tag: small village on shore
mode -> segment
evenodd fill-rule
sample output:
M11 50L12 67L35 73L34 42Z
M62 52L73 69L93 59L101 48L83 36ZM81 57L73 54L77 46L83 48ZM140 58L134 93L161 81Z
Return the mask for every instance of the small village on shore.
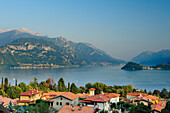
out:
M8 80L9 79L5 78L5 84L1 83L0 98L0 112L7 113L65 113L137 113L137 109L142 109L148 113L162 113L162 111L166 111L166 106L170 104L169 99L169 92L164 88L161 92L155 89L153 93L151 91L147 92L146 90L142 90L135 89L132 85L122 86L113 86L115 87L108 86L102 83L97 82L93 84L87 83L85 87L81 86L79 89L74 83L70 84L69 82L67 88L65 84L63 78L60 78L57 86L53 79L50 78L45 81L42 81L39 85L36 78L27 85L23 82L18 85L16 79L16 86L11 86L11 84L8 84Z

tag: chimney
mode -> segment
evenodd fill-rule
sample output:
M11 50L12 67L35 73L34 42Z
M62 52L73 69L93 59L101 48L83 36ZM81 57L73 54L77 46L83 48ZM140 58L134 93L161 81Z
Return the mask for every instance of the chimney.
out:
M108 94L108 99L109 97L109 92Z
M101 100L101 95L100 98Z
M164 103L162 103L161 106L164 106Z
M33 92L32 90L32 94L33 96Z
M74 111L74 105L72 105L72 111Z
M81 110L82 106L82 104L80 104L80 108L77 110Z

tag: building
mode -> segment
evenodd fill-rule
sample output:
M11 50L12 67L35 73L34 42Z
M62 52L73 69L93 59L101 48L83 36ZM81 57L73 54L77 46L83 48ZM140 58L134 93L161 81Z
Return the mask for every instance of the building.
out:
M158 103L159 97L158 97L151 95L141 95L139 96L138 96L134 98L133 99L133 104L134 104L138 105L136 104L141 103L142 103L143 101L144 105L148 105L150 103L154 104Z
M94 88L91 88L89 89L90 95L95 95L95 89Z
M98 109L94 109L94 107L84 106L76 106L68 105L64 105L60 110L58 113L97 113L98 111Z
M146 96L148 94L138 93L127 93L126 96L127 99L131 100L141 97Z
M65 92L61 94L50 99L49 99L51 103L50 106L51 107L52 107L58 111L60 110L63 105L77 105L78 104L78 100L79 96L73 93L69 92Z
M92 95L84 93L79 93L77 94L76 95L80 96L78 97L84 99L89 97L92 96Z
M18 102L19 102L19 105L28 105L30 103L35 103L35 102L38 98L39 100L42 95L42 93L43 91L34 90L30 90L22 93L20 93L20 98Z
M43 96L42 94L41 99L46 100L48 101L49 99L55 97L64 93L66 92L49 92L47 93L43 93Z
M165 101L160 101L156 104L152 104L151 107L151 108L154 112L155 113L161 113L161 110L165 108L167 102Z
M0 95L0 102L2 102L4 107L7 107L9 104L11 100L12 104L16 105L18 102L19 98L14 99L8 98L4 96Z
M81 103L82 103L87 106L96 106L96 104L98 108L102 110L109 110L111 102L112 103L116 103L116 105L119 101L119 98L120 94L110 93L103 93L105 94L100 94L92 96L81 101Z

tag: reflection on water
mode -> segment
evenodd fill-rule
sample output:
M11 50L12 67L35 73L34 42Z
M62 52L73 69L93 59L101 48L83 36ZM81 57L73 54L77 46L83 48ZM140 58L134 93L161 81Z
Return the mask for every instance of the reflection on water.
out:
M70 68L50 69L29 69L21 70L23 69L13 70L0 70L0 77L8 77L12 85L14 85L13 77L14 78L18 79L18 83L22 82L22 81L26 83L27 85L31 81L32 81L34 77L38 78L38 81L45 81L45 80L50 77L55 79L56 84L60 77L64 78L66 85L68 81L69 82L73 82L78 86L85 86L86 83L90 82L92 83L97 82L101 82L111 86L116 85L126 85L130 84L134 85L135 88L151 90L156 89L162 90L160 89L166 88L170 91L170 71L158 70L152 70L132 71L128 71L120 70L121 66L113 66L109 67L90 67Z

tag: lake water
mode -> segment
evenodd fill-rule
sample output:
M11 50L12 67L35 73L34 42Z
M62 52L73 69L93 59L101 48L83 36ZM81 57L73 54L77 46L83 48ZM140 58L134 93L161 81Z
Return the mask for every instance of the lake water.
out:
M170 92L170 71L168 70L148 70L134 71L130 71L120 70L121 66L110 66L108 67L89 67L69 68L49 69L29 69L21 70L23 69L13 70L0 70L0 77L8 77L9 81L13 86L14 84L13 78L15 78L19 81L17 83L24 82L27 84L29 84L31 80L32 82L34 77L38 78L38 82L45 81L49 78L49 77L54 78L55 82L57 83L60 77L63 77L67 86L68 81L69 83L73 82L78 86L85 86L86 83L91 82L89 83L101 82L111 86L116 85L125 85L132 84L135 88L142 89L152 90L157 89L161 90L164 88L168 89Z

